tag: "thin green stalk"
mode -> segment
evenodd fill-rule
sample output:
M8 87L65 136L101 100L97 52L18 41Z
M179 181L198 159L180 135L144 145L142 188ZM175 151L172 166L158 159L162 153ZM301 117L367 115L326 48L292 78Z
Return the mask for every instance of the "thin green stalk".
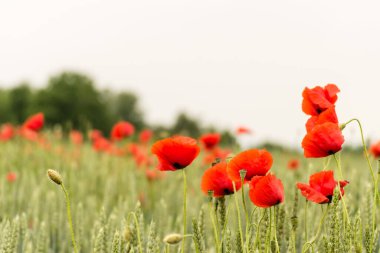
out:
M260 247L261 242L260 241L260 229L261 223L265 216L266 215L265 210L266 209L263 209L263 213L256 228L256 240L255 238L254 250L257 246L256 247L257 243ZM259 250L260 252L260 248L259 246Z
M365 155L371 175L374 184L376 187L376 181L375 176L372 165L370 161L368 152L367 147L365 141L365 140L361 123L358 119L355 118L350 120L344 124L343 123L342 129L347 125L352 122L355 121L358 123L360 131L362 143Z
M186 230L187 222L187 216L186 212L187 206L187 182L185 169L182 169L183 175L184 192L183 193L183 235L186 235L187 229ZM183 238L182 243L182 245L181 252L184 253L185 244L185 240Z
M329 165L331 160L331 156L328 156L324 161L323 171L326 170Z
M370 160L369 155L365 141L363 130L361 123L358 119L354 118L343 124L342 129L348 124L354 121L356 121L359 127L361 136L362 143L367 163L370 170L371 176L373 181L374 189L374 195L372 211L372 239L374 239L375 233L376 212L377 206L377 199L379 195L378 184L378 178L376 179L372 165L371 161Z
M70 227L71 236L72 244L74 249L74 253L78 253L77 245L76 244L74 230L73 225L71 212L70 199L69 195L63 183L62 182L61 186L65 195L66 203L67 212L68 220Z
M246 242L248 242L247 237L248 239L248 232L250 222L248 213L246 205L245 195L244 188L244 181L246 173L246 170L240 170L241 184L241 191L243 207L245 215L245 224L246 222L245 230L245 234ZM246 250L248 251L248 245L244 245L246 246Z
M238 224L240 233L241 237L240 235L241 242L241 246L243 250L243 253L245 252L243 237L242 228L241 218L239 205L238 202L236 192L236 185L234 181L232 182L233 184L234 194L235 204L238 216Z
M338 184L340 197L341 199L343 204L345 217L348 223L349 224L350 224L350 220L346 205L344 198L341 192L340 180L338 180ZM340 174L340 179L343 180L343 176L342 172L341 165L335 153L333 156ZM343 225L344 227L344 222Z
M328 212L330 206L328 206L323 214L323 215L320 222L317 230L317 234L303 246L303 250L302 251L303 253L309 250L309 249L312 245L318 238L321 231L322 226L324 223L324 221ZM306 247L308 248L305 248Z
M271 244L272 230L272 213L270 209L269 210L269 235L267 236L266 247L266 252L270 252L271 248Z
M219 244L218 231L215 219L215 213L214 209L212 205L212 199L209 203L209 209L210 217L212 222L214 235L215 242L216 248L216 252L218 253L219 251Z
M305 239L306 241L308 237L307 224L307 217L308 205L308 201L306 198L305 206L304 221L304 227L305 235Z
M270 209L273 209L273 214L274 218L273 216L274 220L273 222L274 224L274 236L276 247L276 252L279 253L280 253L279 245L277 237L277 231L276 216L276 210L275 206L272 208Z

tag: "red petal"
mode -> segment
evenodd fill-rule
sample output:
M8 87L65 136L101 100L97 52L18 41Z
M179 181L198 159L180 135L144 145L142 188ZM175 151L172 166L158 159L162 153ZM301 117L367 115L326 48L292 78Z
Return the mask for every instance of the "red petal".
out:
M338 124L338 119L335 110L335 106L333 106L323 112L317 116L313 116L310 118L309 119L306 124L306 128L308 132L312 130L316 125L319 125L328 122L330 122Z
M308 200L319 204L328 203L330 200L325 196L319 192L309 186L309 185L301 183L297 183L297 188L301 190L302 195L308 199Z
M269 174L265 176L253 177L251 181L250 186L249 196L251 200L256 206L266 208L276 205L284 201L284 188L282 182L272 174Z
M320 193L325 196L332 196L334 192L335 186L336 188L337 183L334 178L334 172L330 170L331 171L322 171L314 174L310 176L309 183L312 188Z
M304 150L305 157L312 157L316 158L321 157L325 157L329 155L334 154L339 151L340 151L344 142L344 138L342 134L338 124L336 124L329 122L327 122L320 125L315 126L304 138L302 142L302 146Z
M245 181L249 181L255 176L262 176L267 174L273 163L273 159L271 154L265 150L252 149L240 153L233 158L231 160L228 165L228 174L231 179L238 182L241 181L240 176L240 170L246 170Z
M154 143L151 150L159 159L161 164L160 169L163 170L183 169L192 163L192 162L198 155L200 150L195 139L189 137L181 136L176 136L174 137L168 138L158 141Z
M219 197L235 193L234 192L233 183L229 178L227 174L227 162L221 162L210 168L206 170L202 178L201 185L201 189L207 196L209 191L213 191L213 197ZM237 192L241 187L241 183L236 181L235 186Z

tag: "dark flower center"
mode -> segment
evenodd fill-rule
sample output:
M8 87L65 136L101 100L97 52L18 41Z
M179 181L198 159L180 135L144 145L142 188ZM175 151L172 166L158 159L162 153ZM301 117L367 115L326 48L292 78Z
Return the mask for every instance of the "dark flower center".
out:
M185 167L180 164L176 162L172 164L174 168L175 167L177 169L182 169Z

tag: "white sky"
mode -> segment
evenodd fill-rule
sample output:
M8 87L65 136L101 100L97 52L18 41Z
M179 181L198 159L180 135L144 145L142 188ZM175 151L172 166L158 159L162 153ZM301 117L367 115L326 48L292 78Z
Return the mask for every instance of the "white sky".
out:
M361 118L367 135L373 138L380 138L380 119L378 111L380 96L380 1L321 0L261 1L181 0L119 1L73 0L58 1L48 0L20 1L0 1L0 87L11 86L23 80L27 80L38 86L44 85L50 76L64 70L76 70L85 72L95 79L98 86L121 90L134 90L141 96L141 103L149 122L171 123L178 111L185 110L209 123L232 129L242 124L255 130L253 141L268 139L299 146L303 134L306 117L301 110L301 92L305 86L323 85L335 82L341 89L337 106L339 117L342 122L354 117ZM358 141L358 132L348 129L345 134L348 141Z

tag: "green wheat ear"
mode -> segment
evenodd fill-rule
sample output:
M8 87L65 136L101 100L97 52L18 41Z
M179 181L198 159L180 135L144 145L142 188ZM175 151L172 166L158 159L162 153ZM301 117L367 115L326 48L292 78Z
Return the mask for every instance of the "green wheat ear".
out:
M47 172L48 177L55 183L58 185L60 185L64 193L66 201L66 205L68 220L70 226L72 245L73 245L74 253L78 253L78 251L75 239L75 235L73 225L71 212L70 199L69 195L63 183L62 177L57 171L50 169Z

